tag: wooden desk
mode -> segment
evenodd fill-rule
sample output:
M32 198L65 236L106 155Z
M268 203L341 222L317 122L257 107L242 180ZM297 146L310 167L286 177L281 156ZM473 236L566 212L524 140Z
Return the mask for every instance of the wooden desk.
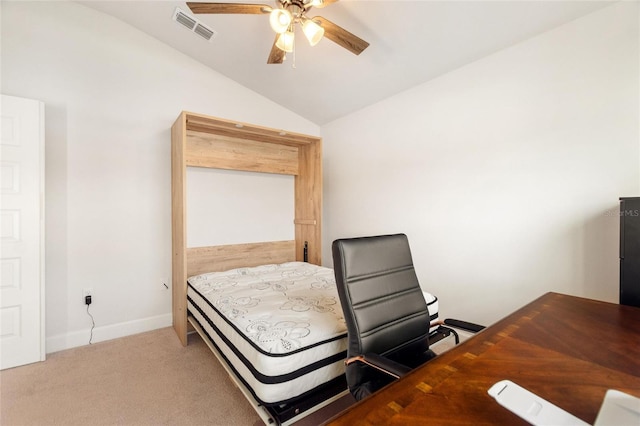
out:
M528 424L501 406L486 391L499 380L509 379L587 422L593 424L607 390L612 388L640 397L640 308L602 302L553 293L548 293L366 399L356 404L329 421L328 425L390 424L395 425L432 424L452 425L457 424Z

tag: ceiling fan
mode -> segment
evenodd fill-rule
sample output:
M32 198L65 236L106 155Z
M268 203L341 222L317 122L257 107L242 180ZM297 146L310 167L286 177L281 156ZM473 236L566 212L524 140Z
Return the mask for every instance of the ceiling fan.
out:
M226 3L210 2L206 3L196 2L186 2L188 6L194 14L270 14L270 26L277 34L267 61L268 64L281 64L284 60L287 52L292 52L294 48L295 28L296 24L300 26L311 46L315 45L325 36L332 41L355 54L358 55L368 47L369 43L330 21L320 16L310 18L305 15L314 7L322 8L339 0L275 0L276 7L258 4Z

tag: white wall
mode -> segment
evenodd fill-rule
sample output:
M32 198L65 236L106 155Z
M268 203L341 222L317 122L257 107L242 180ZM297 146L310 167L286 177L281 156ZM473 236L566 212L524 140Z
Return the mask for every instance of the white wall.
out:
M89 343L90 321L82 300L82 288L92 288L94 295L91 311L95 319L94 342L171 324L171 295L161 284L171 276L170 157L170 127L181 111L185 110L313 135L319 134L318 127L119 21L78 4L67 2L8 2L2 1L2 93L42 100L46 105L46 331L48 352Z
M290 240L295 239L295 199L294 194L295 176L289 175L187 167L187 247L202 247L214 245Z
M401 232L408 234L421 286L439 297L443 315L462 318L489 324L548 290L618 302L618 196L640 196L638 2L621 2L490 56L322 127L324 146L324 264L331 265L330 245L335 238Z

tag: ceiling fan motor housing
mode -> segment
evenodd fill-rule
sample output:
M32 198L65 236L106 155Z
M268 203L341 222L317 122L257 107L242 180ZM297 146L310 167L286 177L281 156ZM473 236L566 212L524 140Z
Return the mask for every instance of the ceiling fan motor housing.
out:
M294 18L294 20L298 20L303 16L306 11L304 2L300 0L278 0L278 2L282 7L284 9L288 10Z

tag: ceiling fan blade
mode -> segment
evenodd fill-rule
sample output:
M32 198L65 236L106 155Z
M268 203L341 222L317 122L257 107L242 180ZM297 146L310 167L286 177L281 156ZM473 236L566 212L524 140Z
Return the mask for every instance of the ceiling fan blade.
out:
M338 1L340 0L323 0L321 4L314 6L316 8L323 8L329 5Z
M225 3L211 3L191 2L187 2L187 5L194 14L261 14L270 12L272 8L266 5L256 4Z
M310 19L319 23L323 27L325 31L324 35L332 41L336 43L355 54L358 55L368 47L369 43L330 21L322 17L318 16Z
M284 60L285 54L285 52L277 47L276 44L279 34L277 34L275 39L270 53L268 59L267 63L270 64L282 64Z

